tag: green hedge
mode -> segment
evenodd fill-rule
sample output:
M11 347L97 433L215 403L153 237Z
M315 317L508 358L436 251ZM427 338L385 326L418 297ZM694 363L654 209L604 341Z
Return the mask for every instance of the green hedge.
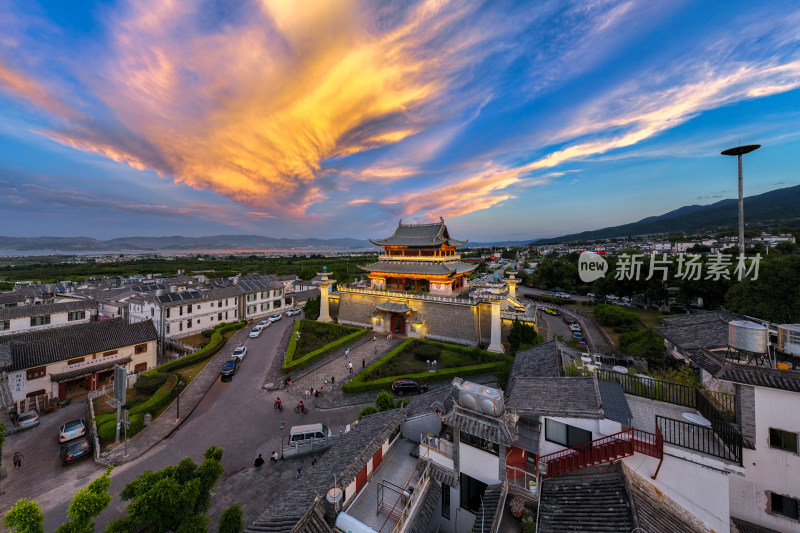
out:
M410 374L399 374L370 381L364 381L364 377L387 363L395 356L402 352L409 344L420 341L433 345L438 345L450 351L460 352L471 358L475 348L463 347L439 342L416 339L408 339L399 345L369 367L357 375L350 382L343 384L343 393L354 393L388 388L394 380L400 377L413 377L427 382L444 380L478 374L498 372L504 367L512 362L513 358L505 355L486 352L499 359L495 362L451 368L441 369L434 373L428 371Z
M130 436L141 429L145 413L154 413L172 400L172 393L179 380L179 376L171 372L211 357L217 353L225 343L224 333L240 329L246 325L246 320L236 323L228 324L224 323L218 324L215 328L208 345L190 355L172 361L143 373L138 380L158 380L161 375L166 375L165 381L147 400L132 406L129 410L131 425L128 434ZM113 440L115 429L111 432L111 439L105 438L110 430L102 428L112 422L111 427L116 424L116 412L96 416L95 421L97 425L99 439L104 440ZM138 426L135 432L131 430Z
M355 330L352 334L348 335L326 345L303 356L296 360L289 360L289 349L287 349L287 353L284 360L283 369L284 374L295 371L327 354L340 348L350 343L367 334L370 330L351 328ZM290 342L290 348L295 336L293 330L292 339ZM294 355L294 350L291 354Z
M97 433L99 438L104 441L114 441L116 434L116 419L115 419L105 421L102 425L98 425ZM130 414L130 426L127 431L128 438L133 436L143 429L144 425L144 413ZM122 438L125 433L124 427L120 427L120 437Z

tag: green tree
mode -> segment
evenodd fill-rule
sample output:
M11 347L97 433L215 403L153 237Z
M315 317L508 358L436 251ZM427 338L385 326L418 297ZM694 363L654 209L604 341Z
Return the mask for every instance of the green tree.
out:
M379 412L387 411L395 408L395 400L392 394L386 391L382 391L376 396L375 404Z
M358 419L359 421L365 416L371 415L379 412L378 411L378 410L375 406L371 405L367 405L359 412Z
M3 520L3 524L5 528L13 528L14 533L44 533L44 516L37 501L22 498L8 511Z
M310 320L317 320L319 316L320 312L320 307L321 295L310 299L305 303L304 309L305 317Z
M241 531L243 527L242 521L243 519L243 513L240 502L231 506L224 510L220 518L218 529L218 533L237 533Z
M120 496L123 501L132 501L126 508L126 515L112 521L107 528L107 533L119 533L135 531L145 526L153 533L165 533L169 531L177 533L188 533L203 532L207 530L208 520L207 511L210 505L211 492L223 471L221 463L223 449L212 446L205 451L203 463L199 467L189 458L185 458L177 466L169 466L157 472L147 470L124 488Z
M763 260L760 266L759 276L756 280L746 279L730 287L725 296L725 303L728 310L780 323L795 323L800 322L800 255L785 255L776 257L770 256L769 260Z
M93 533L95 524L93 519L98 515L108 506L112 499L108 492L108 488L111 482L110 476L113 466L108 466L105 473L90 483L88 487L82 489L75 494L68 508L67 513L69 520L56 529L56 533Z

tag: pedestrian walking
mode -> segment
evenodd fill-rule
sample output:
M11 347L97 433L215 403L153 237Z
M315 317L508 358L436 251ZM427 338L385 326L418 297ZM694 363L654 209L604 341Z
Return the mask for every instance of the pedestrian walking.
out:
M352 373L352 362L348 362L348 365L349 373Z
M334 384L335 382L335 376L332 376L331 379L331 384Z
M375 334L373 337L373 342L376 342L377 340L377 338Z
M14 454L13 459L13 464L15 468L20 468L22 459L25 456L18 451Z
M300 469L299 467L295 478L299 480L302 476L303 475L301 467Z
M345 357L347 361L349 355L350 349L350 347L347 347L345 354Z

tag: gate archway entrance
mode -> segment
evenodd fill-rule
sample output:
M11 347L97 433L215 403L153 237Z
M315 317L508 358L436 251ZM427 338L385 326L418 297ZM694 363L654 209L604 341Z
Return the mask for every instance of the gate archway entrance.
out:
M404 314L393 313L391 318L390 323L391 332L405 335L406 331L406 323Z

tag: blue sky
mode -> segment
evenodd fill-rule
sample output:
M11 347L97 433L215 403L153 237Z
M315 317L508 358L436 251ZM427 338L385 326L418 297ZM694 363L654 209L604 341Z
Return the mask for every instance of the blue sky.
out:
M88 236L102 239L123 236L252 233L280 237L381 237L390 234L398 219L421 222L444 217L454 237L482 241L544 237L626 223L687 205L711 203L736 196L736 161L718 153L737 144L761 143L763 148L745 157L745 195L800 184L800 5L795 2L744 3L599 1L575 2L439 1L410 2L329 0L252 2L139 0L68 3L0 0L0 195L0 234L12 236Z

